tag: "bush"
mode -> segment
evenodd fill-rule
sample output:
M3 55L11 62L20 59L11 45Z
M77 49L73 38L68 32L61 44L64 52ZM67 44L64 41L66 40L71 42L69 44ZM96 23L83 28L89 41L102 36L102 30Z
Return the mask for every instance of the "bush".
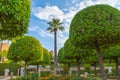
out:
M67 73L68 75L69 68L68 70L68 65L66 64L64 64L63 69L64 69L64 73Z
M49 80L59 80L60 77L58 76L53 76L48 79Z
M29 74L23 77L18 77L14 79L9 79L12 80L38 80L38 74L36 73L31 73L33 74Z
M41 72L40 76L43 77L49 76L51 73L52 72L46 71L42 72Z
M50 66L50 69L53 70L54 70L54 66L53 62Z
M53 76L48 79L49 80L96 80L92 78L93 79L87 78L85 78L76 76L72 75L74 76L70 76L66 75L68 76Z
M4 75L4 71L5 69L9 69L11 73L12 70L14 73L14 75L16 75L18 70L21 66L19 64L13 63L0 63L0 76Z
M92 65L88 64L84 64L84 67L86 71L90 71L90 66Z

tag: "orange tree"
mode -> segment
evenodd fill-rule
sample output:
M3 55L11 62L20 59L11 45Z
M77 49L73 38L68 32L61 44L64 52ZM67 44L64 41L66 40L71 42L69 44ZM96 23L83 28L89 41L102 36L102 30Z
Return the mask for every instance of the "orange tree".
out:
M47 49L43 48L43 62L42 60L43 65L46 65L51 63L51 59L50 54Z
M68 65L69 73L70 71L71 64L73 64L75 62L74 59L67 58L66 54L69 52L65 52L65 48L63 47L59 49L58 54L58 62L60 63L67 64Z
M70 41L70 39L69 39L65 42L64 46L64 50L65 54L64 53L66 59L67 58L69 60L74 59L74 62L78 63L77 64L77 71L79 77L80 75L80 66L84 58L86 58L88 55L88 50L86 49L82 49L78 46L80 45L74 46ZM76 47L77 47L77 48L76 49Z
M74 17L71 23L70 28L70 35L69 37L72 44L73 45L77 48L82 47L80 48L84 48L95 49L97 51L98 59L100 65L100 69L102 80L107 80L107 78L106 74L104 70L103 61L101 50L103 48L107 48L112 45L115 45L120 42L120 12L119 10L108 5L105 5L101 4L99 5L90 6L86 8L85 8L77 13Z
M2 40L6 39L10 39L14 37L22 35L26 33L28 29L30 14L30 0L0 0L0 39Z
M25 70L26 68L29 63L33 63L37 65L39 65L37 64L43 60L43 49L40 43L36 38L30 36L26 36L21 38L15 42L13 42L10 46L8 53L8 59L15 61L24 61L25 63Z

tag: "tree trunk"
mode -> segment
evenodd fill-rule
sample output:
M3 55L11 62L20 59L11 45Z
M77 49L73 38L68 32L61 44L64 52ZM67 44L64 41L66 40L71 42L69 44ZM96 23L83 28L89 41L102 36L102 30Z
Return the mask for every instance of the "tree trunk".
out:
M27 74L27 62L25 62L25 70L24 73L26 77Z
M78 77L80 77L80 60L79 59L75 59L77 60L77 66L78 64L77 69L78 73L77 71L78 74Z
M4 43L0 42L0 52L2 52L2 48L3 44ZM1 62L5 61L3 59L3 52L1 55Z
M94 74L96 78L97 75L96 64L96 63L93 64L94 68Z
M55 74L57 74L57 33L55 29L54 34L54 66L55 70L54 68L55 72L54 70Z
M39 80L39 77L41 73L39 73L39 64L37 64L37 68L38 80Z
M118 58L116 56L115 59L116 67L115 65L116 69L116 76L119 77L119 65Z
M39 64L37 64L37 73L39 73Z
M19 72L18 76L21 76L21 67L19 68Z
M3 44L0 40L0 52L2 52L2 46Z
M95 44L95 46L97 51L99 66L100 64L100 71L102 79L103 80L107 80L107 78L104 68L104 67L103 63L104 65L102 56L101 52L100 47L97 41Z
M71 75L70 68L70 63L68 63L68 71L69 75Z

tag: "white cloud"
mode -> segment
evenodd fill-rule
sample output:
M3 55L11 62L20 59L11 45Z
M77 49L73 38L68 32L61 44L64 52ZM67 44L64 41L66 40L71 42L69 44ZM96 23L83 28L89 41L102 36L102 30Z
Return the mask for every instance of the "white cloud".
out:
M42 29L39 29L39 35L41 35L43 37L48 37L53 38L55 36L49 32Z
M59 47L63 47L63 46L65 42L68 38L68 36L64 35L64 32L58 31L58 35L57 40L59 42L57 42L59 46Z
M47 31L42 29L39 27L29 27L29 31L32 31L37 33L41 36L46 38L47 37L53 38L55 36L53 34L49 34L51 33Z
M38 27L29 27L29 31L35 31L40 28Z
M76 13L74 10L70 10L67 14L64 15L64 18L67 23L70 23L72 19Z
M61 10L56 6L47 6L44 8L39 7L34 9L33 10L33 14L34 12L35 16L41 19L49 21L53 18L61 18L59 19L63 20L63 15L65 14L61 11L63 10Z
M118 5L120 5L119 2L120 4L120 0L85 0L81 1L78 3L73 4L76 6L74 7L73 5L73 7L78 9L76 10L80 10L88 6L98 4L107 4L112 6L115 7Z

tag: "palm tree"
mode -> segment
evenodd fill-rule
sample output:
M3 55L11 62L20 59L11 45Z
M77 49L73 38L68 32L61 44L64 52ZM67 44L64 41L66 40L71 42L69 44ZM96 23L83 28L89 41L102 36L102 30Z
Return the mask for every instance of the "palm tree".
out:
M53 18L52 21L48 22L49 26L47 29L49 32L50 30L50 33L54 32L54 63L55 73L56 75L57 70L57 66L58 68L57 63L57 32L58 30L63 31L64 29L65 28L61 25L64 23L60 22L60 19L57 19Z

